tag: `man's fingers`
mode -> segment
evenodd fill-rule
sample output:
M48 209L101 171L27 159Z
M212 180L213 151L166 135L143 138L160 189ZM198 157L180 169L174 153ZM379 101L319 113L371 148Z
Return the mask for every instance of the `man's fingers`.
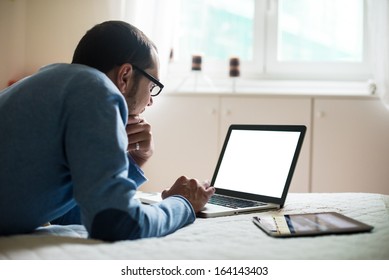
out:
M171 189L166 189L162 191L161 195L162 199L166 199L164 198L168 197L168 191Z

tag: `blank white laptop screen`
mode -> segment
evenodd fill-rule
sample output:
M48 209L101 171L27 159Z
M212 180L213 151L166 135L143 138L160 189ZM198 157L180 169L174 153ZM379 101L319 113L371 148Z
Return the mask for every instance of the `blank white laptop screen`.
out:
M292 162L301 132L295 131L269 131L247 130L232 130L217 176L214 183L214 187L218 188L267 196L281 198Z

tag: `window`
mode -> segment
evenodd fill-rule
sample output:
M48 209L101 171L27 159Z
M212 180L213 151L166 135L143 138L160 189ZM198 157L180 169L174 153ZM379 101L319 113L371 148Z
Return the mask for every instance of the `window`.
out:
M254 13L254 0L189 0L183 0L181 6L180 30L178 34L178 51L177 55L180 60L189 57L195 53L203 55L211 60L222 60L234 55L240 57L245 60L251 60L253 52L253 35Z
M334 62L362 62L363 58L363 1L359 0L346 0L341 1L337 0L303 0L285 1L279 1L277 27L277 61L298 61L315 62L319 61Z
M346 80L368 80L369 74L365 26L365 0L208 0L180 0L180 16L177 24L178 28L173 45L173 52L172 69L190 69L189 63L192 55L201 54L203 58L203 70L211 76L228 76L228 62L230 57L239 57L242 76L253 78L278 79Z

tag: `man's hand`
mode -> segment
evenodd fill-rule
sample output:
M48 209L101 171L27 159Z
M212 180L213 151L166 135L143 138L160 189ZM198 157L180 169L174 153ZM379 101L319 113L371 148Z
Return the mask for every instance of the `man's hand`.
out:
M176 195L180 195L186 198L191 204L195 212L196 213L200 212L211 197L215 192L215 188L208 185L208 183L204 183L200 184L197 180L193 179L189 179L183 175L182 177L178 178L174 184L170 189L167 189L162 192L162 198L164 199L170 196Z
M128 122L126 128L128 140L128 145L127 149L131 156L136 161L139 166L141 166L152 156L154 148L152 133L150 124L138 115L130 115L128 118Z

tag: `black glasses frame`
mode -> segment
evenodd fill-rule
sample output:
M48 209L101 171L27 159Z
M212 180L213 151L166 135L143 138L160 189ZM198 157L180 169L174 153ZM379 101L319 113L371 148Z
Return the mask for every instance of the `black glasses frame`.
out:
M154 97L160 94L160 93L164 87L164 86L161 82L151 75L138 67L136 65L132 65L135 69L141 73L156 85L159 87L159 91L155 94L151 94L152 97Z

